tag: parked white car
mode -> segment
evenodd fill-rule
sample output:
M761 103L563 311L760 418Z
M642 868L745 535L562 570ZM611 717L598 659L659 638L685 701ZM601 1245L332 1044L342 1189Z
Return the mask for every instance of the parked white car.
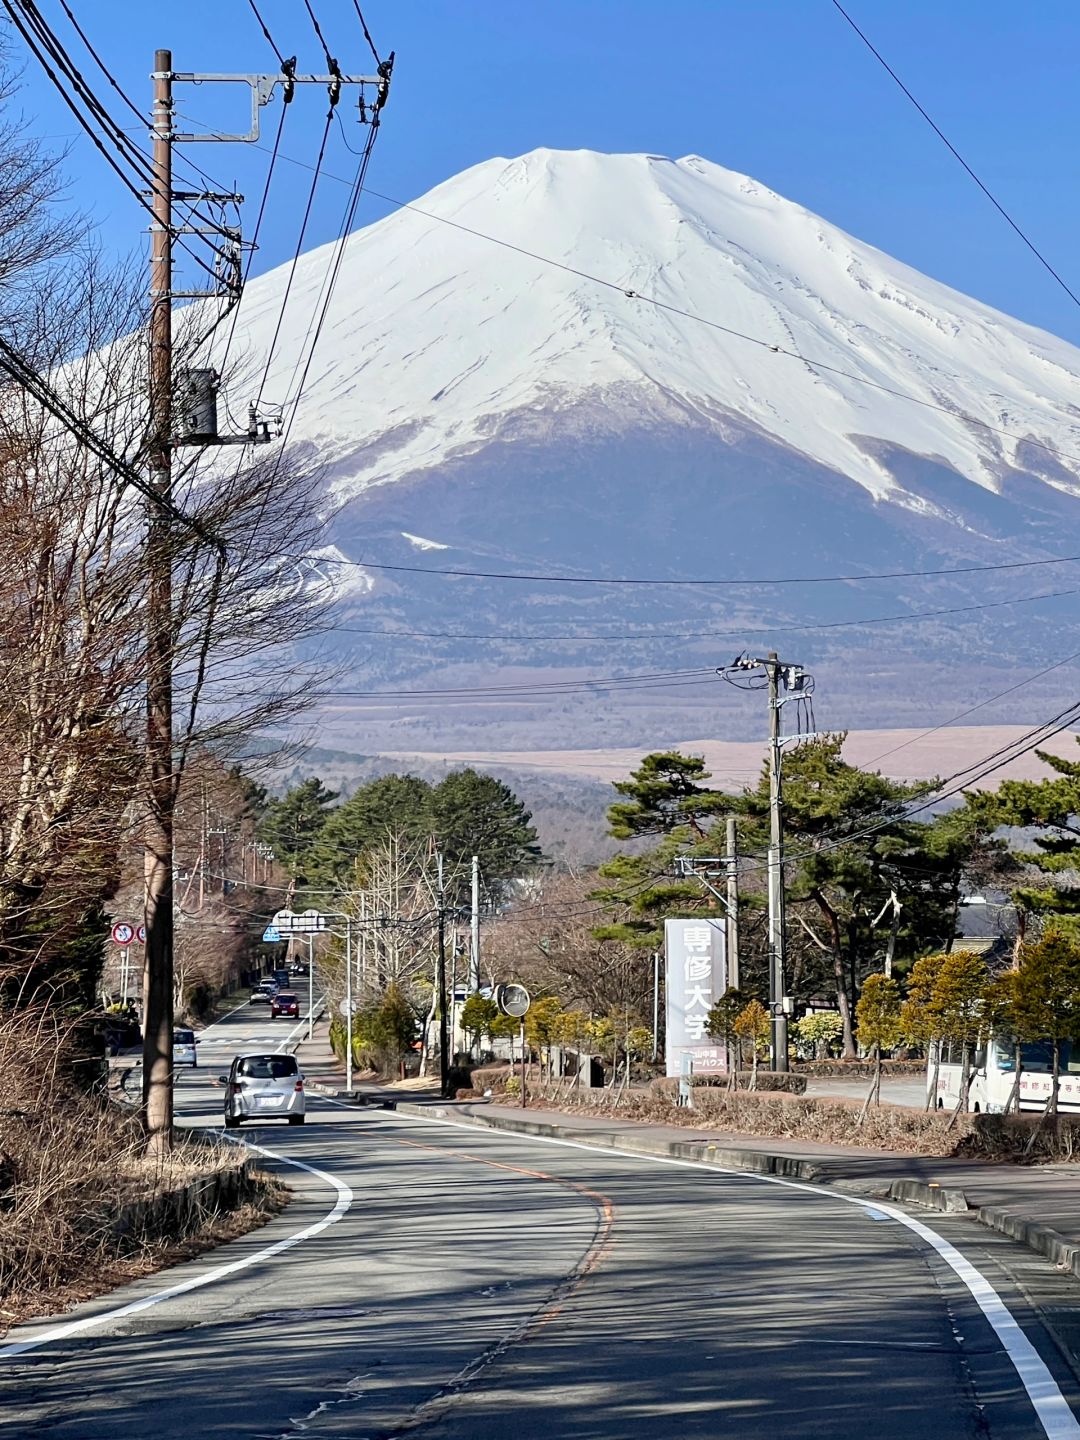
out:
M221 1083L225 1085L224 1120L226 1128L236 1128L245 1120L266 1120L283 1117L291 1125L303 1125L305 1117L304 1079L294 1056L275 1052L246 1054L234 1058L228 1075L219 1077Z

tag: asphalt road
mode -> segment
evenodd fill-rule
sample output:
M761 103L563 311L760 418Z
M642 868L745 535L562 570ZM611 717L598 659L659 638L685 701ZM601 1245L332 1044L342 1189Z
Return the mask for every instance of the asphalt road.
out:
M1076 1311L1080 1288L1027 1256L1022 1275L1008 1241L971 1241L967 1221L933 1220L935 1231L963 1248L1016 1318L1007 1342L1019 1356L1033 1395L970 1292L930 1242L882 1210L868 1211L824 1192L422 1120L347 1108L310 1096L306 1127L245 1126L244 1137L284 1157L271 1163L297 1187L297 1199L265 1228L207 1256L83 1307L74 1316L101 1314L249 1258L311 1227L310 1237L203 1286L15 1355L0 1350L0 1430L24 1440L238 1440L415 1435L424 1440L672 1440L700 1436L763 1440L910 1440L1023 1440L1080 1438L1080 1386L1027 1294L1042 1287L1059 1319ZM210 1082L237 1050L281 1040L291 1027L246 1008L212 1029L201 1050L199 1073L182 1079L178 1107L194 1123L220 1123L221 1093ZM62 1320L13 1331L5 1345L50 1334Z

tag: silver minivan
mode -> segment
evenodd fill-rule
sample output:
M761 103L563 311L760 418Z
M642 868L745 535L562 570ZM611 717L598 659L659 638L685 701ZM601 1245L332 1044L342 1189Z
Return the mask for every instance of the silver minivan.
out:
M224 1104L224 1121L226 1128L237 1128L245 1119L262 1121L276 1118L285 1118L291 1126L303 1124L305 1116L304 1080L295 1056L276 1052L245 1054L234 1058L228 1075L219 1077L226 1089Z

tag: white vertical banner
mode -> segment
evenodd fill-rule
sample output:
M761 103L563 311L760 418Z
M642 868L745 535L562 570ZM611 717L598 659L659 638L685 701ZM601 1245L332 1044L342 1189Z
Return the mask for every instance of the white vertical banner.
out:
M726 929L724 920L699 919L666 919L665 924L666 996L666 1075L677 1078L682 1072L682 1059L685 1054L692 1058L694 1074L714 1074L727 1072L727 1057L725 1044L711 1040L706 1031L708 1012L726 990Z

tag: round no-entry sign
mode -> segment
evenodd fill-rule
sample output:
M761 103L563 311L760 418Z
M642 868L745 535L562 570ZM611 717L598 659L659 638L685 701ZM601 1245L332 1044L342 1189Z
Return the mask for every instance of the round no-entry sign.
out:
M126 922L118 922L113 925L111 933L113 941L117 944L122 946L126 946L133 942L135 932L133 926Z
M135 933L135 938L138 943L145 944L146 940L146 930L145 925L141 924L137 926Z

